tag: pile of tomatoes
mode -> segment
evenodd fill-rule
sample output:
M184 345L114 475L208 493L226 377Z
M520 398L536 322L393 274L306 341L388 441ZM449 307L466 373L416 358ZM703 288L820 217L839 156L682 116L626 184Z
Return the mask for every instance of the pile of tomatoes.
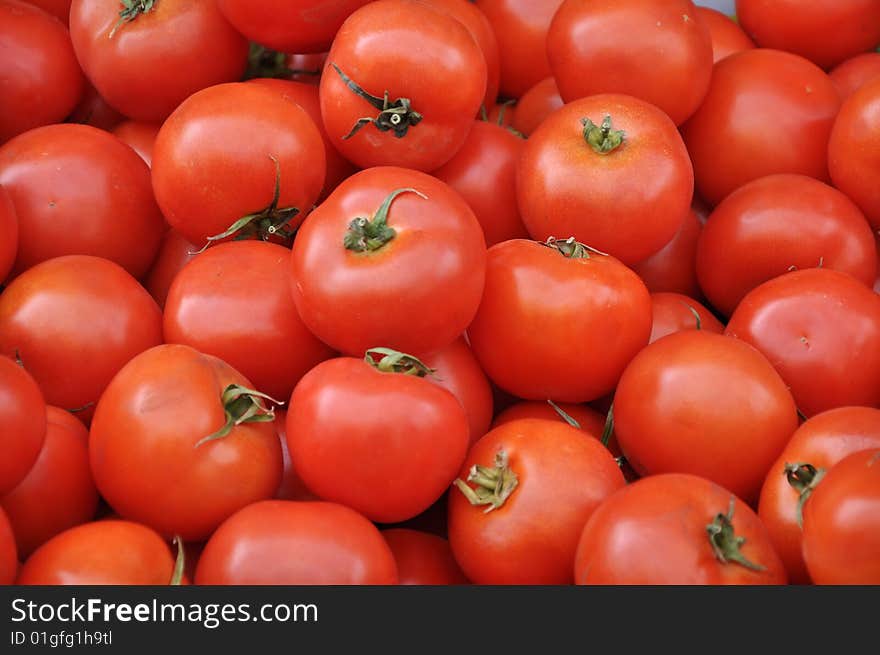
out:
M0 0L0 583L39 584L880 584L880 296L877 292L880 215L880 51L880 0L737 0L737 19L684 0L296 0Z

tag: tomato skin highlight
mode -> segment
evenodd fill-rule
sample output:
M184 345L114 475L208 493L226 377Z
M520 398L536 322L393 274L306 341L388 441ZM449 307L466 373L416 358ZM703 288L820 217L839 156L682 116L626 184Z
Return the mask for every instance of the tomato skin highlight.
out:
M24 480L37 460L44 445L46 430L46 406L42 392L34 379L27 370L20 366L11 358L0 356L0 423L3 427L2 438L3 457L0 461L0 495L8 493Z
M397 565L400 585L465 585L469 583L454 558L447 540L432 534L404 528L394 528L382 531L382 535L391 549Z

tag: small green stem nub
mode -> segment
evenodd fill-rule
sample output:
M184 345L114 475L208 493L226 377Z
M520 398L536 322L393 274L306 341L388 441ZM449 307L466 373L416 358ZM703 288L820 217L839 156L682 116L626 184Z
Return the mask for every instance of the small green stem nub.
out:
M566 423L572 427L577 429L581 429L581 426L578 421L571 416L560 407L552 400L548 399L547 402Z
M409 129L417 125L423 119L422 115L411 108L411 101L407 98L399 98L390 103L388 91L385 91L383 97L371 95L345 74L335 63L331 62L331 64L348 88L357 95L379 110L379 114L375 117L365 117L358 119L350 132L342 138L346 140L352 137L366 125L372 124L381 132L393 131L395 138L405 137Z
M471 466L467 480L476 485L476 490L460 479L455 479L454 484L467 499L471 505L478 506L486 505L485 514L501 507L517 487L518 483L518 476L508 467L508 459L505 451L499 450L495 458L494 467L486 467L478 465Z
M732 523L735 505L735 498L732 494L727 514L718 513L712 523L706 526L708 537L716 558L724 564L735 563L754 571L762 571L766 568L750 561L739 551L746 541L745 537L737 537Z
M701 331L701 318L698 312L694 307L687 303L683 303L689 310L695 318L696 326L696 330Z
M211 441L223 438L229 435L236 426L247 423L270 422L275 418L274 408L268 408L262 400L268 400L277 405L284 404L280 401L276 400L265 394L236 384L229 384L221 395L221 402L224 408L225 416L225 424L215 432L201 439L195 445L195 449Z
M385 199L371 219L359 217L352 220L344 237L343 244L346 249L358 252L364 252L377 250L392 240L396 235L396 231L387 224L391 204L398 196L404 193L413 193L426 200L427 196L412 188L403 188L392 191Z
M589 259L592 253L598 254L604 256L608 256L608 254L579 242L573 237L564 240L560 240L552 236L545 241L541 245L554 249L567 258L572 259Z
M581 120L583 127L583 136L588 145L598 154L606 155L612 152L624 143L625 139L625 132L621 130L616 130L612 129L612 120L610 115L606 115L600 126L595 125L591 119L585 117Z
M119 12L119 18L108 36L112 39L119 28L126 23L134 21L140 14L149 12L154 8L155 0L121 0L122 9Z
M177 548L177 552L173 572L169 584L171 586L180 586L182 582L185 566L185 553L183 541L179 535L175 535L172 542Z
M381 372L390 373L399 373L423 377L434 374L436 370L429 367L416 357L388 348L379 347L366 350L365 361ZM375 356L379 356L378 362Z
M608 413L607 412L605 425L601 437L601 444L607 448L614 430L614 406L612 401Z
M826 473L826 469L816 467L808 463L786 463L784 467L784 473L789 484L799 495L796 511L796 517L798 525L803 528L803 507L817 486L821 481Z

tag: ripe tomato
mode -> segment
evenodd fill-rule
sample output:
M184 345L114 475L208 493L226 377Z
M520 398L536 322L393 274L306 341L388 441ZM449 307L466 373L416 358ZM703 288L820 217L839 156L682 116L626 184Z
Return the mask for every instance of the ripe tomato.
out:
M287 442L295 470L308 488L322 499L345 504L376 522L389 523L402 521L420 514L441 496L455 477L468 448L468 422L463 408L450 392L421 378L428 372L422 362L393 351L374 353L382 359L376 363L370 350L366 360L342 357L319 364L302 378L291 395L287 420Z
M709 31L712 43L713 53L713 63L718 61L730 55L740 51L755 48L755 44L731 17L711 7L696 6L696 17L702 21Z
M641 476L668 473L688 473L701 476L722 485L747 502L756 501L767 470L780 453L798 425L797 411L791 395L774 367L755 349L735 339L704 331L688 330L660 339L640 352L623 373L614 398L615 434L627 460Z
M86 81L83 94L79 102L65 122L89 125L105 131L110 131L126 118L109 105L106 101L90 83Z
M576 583L584 585L766 585L787 583L785 569L762 524L751 508L724 488L706 479L687 474L664 474L642 479L615 493L598 508L586 523L578 545L574 566Z
M358 9L345 21L334 40L320 84L321 109L325 127L333 145L348 159L361 168L388 165L431 171L447 162L461 146L471 128L486 91L487 69L484 55L466 27L450 15L415 0L378 0Z
M447 540L432 534L404 528L383 530L382 534L393 554L398 571L400 585L461 585L469 583L454 558Z
M67 25L69 19L71 0L24 0L29 4L34 5L57 17L62 22Z
M156 301L160 308L164 308L168 293L171 285L178 272L195 256L198 248L173 229L168 229L165 234L160 245L158 253L151 268L144 279L144 286Z
M880 296L847 274L825 269L810 269L786 274L761 284L744 297L731 317L725 332L752 345L767 357L788 385L801 412L808 417L831 408L849 405L880 406Z
M650 343L670 334L686 330L696 329L719 334L723 333L724 326L707 308L697 301L684 295L676 293L651 293L653 320Z
M677 126L683 123L699 106L709 87L713 60L712 42L708 28L697 16L691 0L565 0L554 16L547 35L547 55L562 98L566 102L602 93L627 94L651 103L666 113Z
M581 432L558 420L522 419L497 427L475 444L467 456L456 484L449 497L449 540L455 558L468 578L477 584L570 584L572 580L572 563L578 539L585 522L602 501L626 483L613 457L597 440L585 438Z
M551 420L563 420L555 409L547 401L520 401L508 407L497 415L491 425L492 429L519 419L529 418ZM570 403L560 403L556 405L579 424L582 431L597 439L601 438L605 427L606 417L585 405Z
M20 557L27 557L39 546L52 537L69 528L93 520L98 506L98 496L90 469L88 450L88 432L79 420L70 413L49 405L46 409L47 427L43 447L35 463L26 476L14 489L0 498L0 503L13 527Z
M564 104L559 92L555 79L551 77L547 77L534 85L522 95L516 105L516 111L510 124L528 138L547 117Z
M1 506L0 509L0 585L12 585L15 580L18 570L19 565L15 539L11 526Z
M318 500L316 496L309 491L296 473L292 463L287 444L286 433L286 411L276 409L274 426L281 444L283 460L283 470L281 482L274 496L275 500L293 500L297 501Z
M118 139L104 131L85 125L61 124L34 129L0 147L0 181L9 193L15 206L19 223L19 243L15 272L21 272L43 261L64 255L92 255L116 262L134 277L140 277L148 270L157 252L166 225L153 197L149 169L132 150Z
M323 502L263 501L246 507L234 514L219 527L206 544L196 570L195 583L202 585L397 585L398 577L395 561L390 549L379 531L364 517L345 506Z
M786 567L790 581L794 584L807 584L810 580L802 554L802 506L817 487L829 469L849 454L871 448L880 448L880 410L866 407L842 407L818 414L803 423L794 434L777 460L769 470L761 492L758 513Z
M0 184L0 232L4 237L0 242L0 285L5 280L11 271L16 258L19 236L18 219L10 197L4 187Z
M646 259L632 266L632 270L638 274L650 292L673 292L696 298L702 296L702 292L698 284L695 265L698 240L703 228L703 222L693 209L684 220L676 235L658 252Z
M268 422L275 417L248 380L225 362L182 345L161 345L133 358L115 377L99 400L91 427L89 449L94 478L101 495L121 516L144 523L166 536L179 535L186 541L205 539L230 515L250 503L273 497L281 479L282 457L277 435Z
M880 52L872 52L859 55L845 61L830 71L829 75L843 101L847 100L853 93L870 81L880 77Z
M367 348L383 345L410 353L424 353L444 347L459 337L474 317L483 290L485 273L485 241L479 224L464 200L445 183L418 171L389 167L379 167L362 171L343 182L304 222L293 245L291 264L291 286L298 311L307 327L321 340L347 355L362 356Z
M218 10L216 2L205 0L189 2L135 2L125 5L116 0L73 0L70 15L70 31L77 57L90 81L108 103L129 118L145 121L162 121L185 99L201 89L240 78L246 68L248 49L247 40L233 29Z
M796 173L828 181L827 150L831 128L840 105L839 97L827 74L810 62L796 55L774 50L754 49L737 53L719 61L714 68L708 93L699 109L681 129L693 162L697 190L710 204L716 205L727 195L750 180L777 173ZM773 133L772 144L768 139L768 131Z
M551 236L573 237L591 247L609 253L628 265L643 260L660 250L674 237L688 213L693 193L693 171L683 142L673 123L658 109L640 100L623 95L598 95L571 102L548 117L526 142L517 170L517 196L523 222L534 239L543 240Z
M33 5L15 0L0 0L0 49L3 53L4 65L0 71L0 86L3 90L3 100L0 104L0 144L19 134L38 126L59 122L72 112L83 94L84 80L75 56L67 28L59 20Z
M4 458L0 459L0 496L11 490L23 480L36 461L43 447L46 430L45 401L39 388L34 380L25 369L9 358L0 356L0 423L3 427L1 444Z
M115 126L112 130L113 134L119 139L130 146L144 161L149 167L152 162L152 154L155 141L161 125L157 123L153 123L127 120Z
M749 182L726 197L713 211L700 237L697 250L696 268L700 286L715 308L729 316L747 293L764 282L796 269L822 267L849 273L870 288L877 276L877 255L872 231L863 214L844 194L821 182L805 176L780 174L770 176Z
M493 246L489 251L485 293L476 316L468 329L471 347L490 379L503 389L522 399L580 402L596 399L612 390L629 361L647 344L651 326L651 310L649 294L637 276L614 258L588 251L582 244L557 241L548 245L525 240L513 240Z

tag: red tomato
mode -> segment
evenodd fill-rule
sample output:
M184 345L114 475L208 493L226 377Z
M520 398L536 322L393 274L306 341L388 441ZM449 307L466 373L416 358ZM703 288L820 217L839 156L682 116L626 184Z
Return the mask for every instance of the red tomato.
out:
M244 506L273 496L281 479L282 457L277 435L269 423L274 416L247 379L223 361L183 345L161 345L133 358L114 378L99 401L91 427L89 449L94 479L101 494L119 515L145 524L168 536L178 535L188 542L207 538L220 523Z
M12 585L15 580L18 570L19 565L15 539L11 526L1 507L0 510L0 585Z
M628 94L649 102L665 112L679 126L697 109L707 92L712 71L713 48L709 30L698 17L691 0L565 0L554 16L547 35L547 55L562 98L566 102L602 93Z
M160 308L164 308L168 293L171 285L178 272L195 256L198 248L173 229L166 230L166 232L160 245L159 251L150 270L144 280L144 286L156 301Z
M512 126L527 137L531 135L547 117L564 105L554 77L548 77L537 83L524 93L517 103L516 111L511 122Z
M670 334L686 330L698 329L708 332L720 334L724 332L724 325L705 307L697 301L684 295L676 293L651 293L653 317L652 329L650 343Z
M660 250L674 237L688 214L693 193L693 170L681 137L670 119L656 108L632 97L619 95L597 95L569 103L546 119L527 141L518 165L517 194L522 219L532 237L539 240L554 236L561 238L572 236L591 247L609 253L628 265L643 260Z
M880 406L880 296L847 274L825 269L809 269L786 274L762 284L745 296L731 317L726 329L727 334L745 341L758 349L769 359L788 385L801 412L808 417L831 408L849 405Z
M577 550L574 567L576 584L587 585L766 585L787 583L785 569L758 517L748 506L724 488L703 478L684 474L666 474L653 476L636 482L615 493L596 510L584 527Z
M71 0L23 0L42 9L55 16L67 26L70 12Z
M563 420L555 409L547 401L520 401L508 407L497 415L491 425L492 429L519 419L530 418L550 420ZM579 424L582 431L597 439L601 438L605 427L606 417L585 405L569 403L560 403L556 405L572 418Z
M66 122L78 123L92 126L106 131L110 131L126 118L109 105L106 101L90 83L86 82L83 95L80 101L68 118Z
M410 529L396 528L381 532L392 552L397 566L400 585L461 585L469 583L454 558L447 540L435 535Z
M572 580L572 561L583 525L603 500L626 484L614 457L595 439L585 439L581 432L560 421L522 419L497 427L474 445L464 462L456 488L449 492L449 540L455 558L468 578L477 584L570 584Z
M694 297L702 297L702 292L698 284L695 265L698 240L703 228L703 223L697 213L692 210L684 220L679 230L670 242L654 255L632 266L632 270L637 273L651 292L672 292Z
M143 159L149 167L152 162L152 154L155 141L161 126L160 124L127 120L120 123L114 127L112 131L115 136L128 145Z
M274 497L278 500L293 500L298 501L317 500L316 496L309 491L296 473L291 460L287 444L286 431L286 411L276 409L274 426L280 440L283 459L283 469L282 478Z
M195 583L201 585L392 585L399 581L393 554L379 531L366 519L355 511L341 505L323 502L263 501L244 508L223 523L207 542L198 564Z
M320 78L329 52L315 53L293 54L287 55L284 60L291 80L306 83L317 86L320 82Z
M528 234L520 218L516 195L516 171L517 163L525 145L525 141L500 125L478 120L460 149L452 159L432 174L448 184L466 200L482 226L487 246L515 238L527 238Z
M818 414L802 424L794 434L777 460L769 470L761 492L758 513L787 569L790 581L794 584L808 584L810 580L802 554L801 507L817 487L829 469L849 454L871 448L880 448L880 410L866 407L842 407Z
M88 420L98 399L111 379L133 356L162 342L161 312L147 292L119 266L107 260L88 256L68 256L53 259L37 265L16 278L0 297L0 353L13 357L18 353L25 367L39 385L48 403L69 410L81 410L77 417Z
M839 97L829 77L815 65L799 56L774 50L752 49L732 55L715 64L708 93L699 109L681 129L693 162L697 190L703 198L715 206L728 194L749 181L776 173L796 173L828 181L827 150L831 128L840 105ZM772 144L768 139L769 131L773 133Z
M384 355L378 364L373 363L373 355L368 353L368 361L351 358L338 358L320 364L302 378L291 396L287 418L287 442L296 472L310 490L323 499L344 504L376 522L387 523L403 521L422 513L443 494L457 473L468 447L468 421L462 407L451 393L421 378L427 372L423 364L406 356L401 360L394 355Z
M333 145L348 159L361 168L388 165L431 171L446 163L461 146L470 130L486 92L487 68L483 53L466 27L450 15L415 0L378 0L359 9L346 20L334 40L320 84L321 109L325 127Z
M846 272L871 287L877 275L877 256L873 233L863 214L844 194L821 182L801 175L773 175L749 182L726 197L713 211L700 237L697 250L696 269L701 288L714 307L728 317L747 293L762 283L792 270L819 267Z
M797 411L791 395L774 367L755 349L735 339L704 331L688 330L660 339L640 352L623 373L614 398L615 435L629 463L641 476L665 473L688 473L705 477L725 487L747 502L756 501L767 470L780 453L798 425Z
M474 317L483 290L485 273L485 243L480 226L466 202L445 183L418 171L389 167L379 167L362 171L347 179L311 214L297 234L291 258L291 285L296 306L306 326L321 340L343 353L360 357L367 348L383 345L410 353L424 353L444 347L459 337Z
M596 399L612 390L629 361L647 344L651 326L651 310L649 294L637 276L614 258L590 252L580 244L556 241L550 246L526 240L512 240L494 246L489 250L485 292L476 316L468 329L471 346L486 373L499 387L522 399L580 402Z
M870 81L880 77L880 52L872 52L858 55L842 63L830 71L829 75L843 101L847 100L853 93Z
M67 28L57 18L30 4L16 0L0 0L0 46L5 64L0 71L0 86L3 90L3 99L0 105L0 144L19 134L38 126L59 122L72 112L83 94L84 80L75 56Z
M0 242L0 285L5 280L11 271L16 258L19 238L18 219L9 194L1 184L0 186L0 232L4 237Z
M712 43L713 53L713 61L716 62L730 55L740 51L755 48L755 44L731 17L715 9L708 7L696 6L696 12L697 18L702 21L709 31Z
M46 431L45 401L39 387L28 372L11 359L0 355L0 425L4 426L1 441L3 456L0 460L0 495L7 493L18 485L26 476L35 463L43 447Z
M79 420L68 412L49 405L46 409L47 427L44 444L36 462L22 481L11 491L0 498L0 503L13 527L20 556L27 557L40 545L66 529L93 520L98 506L98 496L90 469L88 450L88 432Z
M92 255L116 262L134 277L140 277L148 270L158 250L165 225L152 193L149 168L129 147L107 132L89 126L64 124L34 129L0 147L0 181L9 193L15 206L19 223L19 244L15 271L20 272L46 260L64 255Z
M210 86L239 79L247 66L248 42L226 22L213 0L199 0L188 2L135 2L126 7L117 0L73 0L70 15L70 31L78 59L90 81L110 105L129 118L145 121L162 121L183 101L195 92Z
M486 118L486 122L492 123L501 127L510 128L515 118L516 110L516 103L512 100L503 100L495 103L488 108Z

